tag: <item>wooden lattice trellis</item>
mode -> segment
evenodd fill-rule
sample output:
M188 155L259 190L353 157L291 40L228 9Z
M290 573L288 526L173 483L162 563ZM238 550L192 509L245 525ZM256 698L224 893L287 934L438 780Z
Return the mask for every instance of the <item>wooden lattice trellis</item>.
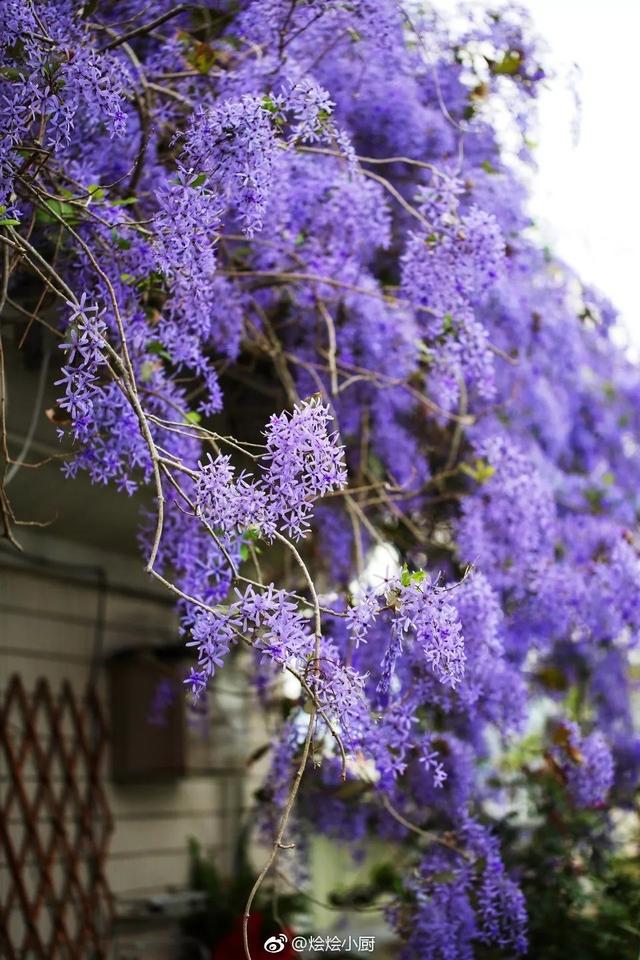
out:
M112 823L101 780L101 766L108 736L98 698L93 690L78 696L66 680L56 696L45 679L39 680L31 696L27 694L19 676L13 676L0 705L0 847L2 878L0 886L0 956L9 960L79 960L106 958L108 935L112 917L112 898L103 872Z

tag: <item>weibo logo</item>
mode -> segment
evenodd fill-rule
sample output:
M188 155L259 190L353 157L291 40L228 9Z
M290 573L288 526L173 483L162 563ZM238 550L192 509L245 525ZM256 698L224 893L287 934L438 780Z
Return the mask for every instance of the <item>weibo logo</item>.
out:
M267 939L264 944L264 949L267 953L276 954L283 952L287 943L287 938L285 934L278 934Z

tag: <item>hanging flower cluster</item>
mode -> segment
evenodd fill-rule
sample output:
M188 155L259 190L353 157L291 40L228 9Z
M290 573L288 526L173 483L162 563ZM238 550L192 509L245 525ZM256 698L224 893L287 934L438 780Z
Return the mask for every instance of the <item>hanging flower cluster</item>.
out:
M193 665L185 687L199 697L237 649L246 650L259 700L286 717L271 746L263 819L279 856L290 833L321 832L360 848L371 834L399 847L404 866L385 909L407 960L462 960L488 948L510 956L526 951L526 905L500 839L520 790L554 789L567 808L598 812L604 804L628 803L640 779L640 739L633 720L631 658L640 633L640 561L635 527L640 505L640 372L613 342L613 309L537 243L526 207L526 192L494 120L509 117L521 161L529 161L535 96L545 76L530 28L520 10L475 16L462 31L431 11L395 0L298 3L282 0L187 5L158 0L86 5L70 0L0 0L0 224L7 295L29 328L37 320L61 337L57 408L50 414L65 444L65 474L152 492L139 535L147 569L175 595ZM520 762L510 751L524 733L535 754ZM282 698L282 674L294 677L296 694ZM548 727L530 731L531 716L550 717ZM11 511L3 491L3 519L11 537Z

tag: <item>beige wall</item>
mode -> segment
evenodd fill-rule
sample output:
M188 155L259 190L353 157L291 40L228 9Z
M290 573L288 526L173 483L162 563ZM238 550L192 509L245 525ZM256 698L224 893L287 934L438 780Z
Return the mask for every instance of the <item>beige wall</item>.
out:
M200 772L166 783L118 785L110 782L109 763L105 768L106 791L115 823L106 871L114 894L124 897L137 897L185 884L187 873L187 839L195 835L206 849L215 852L222 869L229 869L233 843L254 777L245 777L247 756L263 736L251 710L242 670L232 668L221 676L220 691L212 700L210 754L213 771L207 774ZM6 551L0 552L0 682L3 692L11 675L18 672L27 690L32 690L38 678L45 675L54 689L66 678L78 692L84 690L96 651L96 621L99 599L96 584L90 582L90 573L81 573L87 585L65 582L72 575L64 568L20 564L20 570L7 567L17 561ZM178 638L176 618L164 592L158 590L140 573L140 566L132 560L44 538L29 539L30 549L68 563L103 566L111 586L106 590L102 657L119 648L174 643ZM106 707L106 672L100 666L98 683L102 700ZM118 586L143 590L147 596L127 596ZM6 884L8 875L6 864L0 864L0 883ZM5 789L7 770L0 767L0 788Z

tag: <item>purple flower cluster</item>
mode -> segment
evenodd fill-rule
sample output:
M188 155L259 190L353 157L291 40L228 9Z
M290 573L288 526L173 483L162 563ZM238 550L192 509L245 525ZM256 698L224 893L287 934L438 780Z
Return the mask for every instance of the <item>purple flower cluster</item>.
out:
M354 641L357 649L359 643L367 643L367 634L379 611L379 600L375 593L366 591L348 611L346 617L347 626Z
M273 415L265 431L266 451L260 458L261 474L257 480L243 471L236 478L230 457L220 455L201 466L196 481L196 503L198 512L209 524L227 533L240 532L251 526L257 527L269 540L279 528L297 540L307 535L315 499L346 486L343 448L338 444L336 435L327 433L327 424L331 419L328 408L320 403L313 402L297 405L291 414Z
M551 491L529 456L506 436L495 435L477 445L475 463L467 468L476 489L463 502L457 534L458 545L462 558L469 563L479 566L495 589L511 589L518 594L533 587L546 565L552 563L556 528L556 510Z
M457 611L450 601L445 589L432 585L426 577L419 581L414 580L406 585L402 583L396 587L397 597L392 598L396 611L392 625L392 632L401 648L411 637L415 646L419 648L429 668L441 683L455 688L464 675L465 663L464 640Z
M389 914L411 958L465 958L485 949L522 953L526 933L522 901L488 826L492 798L510 804L510 784L499 754L542 695L567 716L577 688L590 730L569 724L550 749L557 775L577 808L629 802L640 779L640 741L634 716L632 654L640 635L640 552L635 529L640 509L640 375L611 335L615 314L608 303L534 242L524 182L503 152L495 118L509 109L526 163L533 101L542 77L536 43L521 12L476 13L454 40L447 17L382 0L347 3L250 0L210 15L163 0L125 0L93 11L71 1L0 0L0 220L11 244L7 293L29 337L32 311L63 334L56 421L74 442L63 470L130 492L150 485L140 539L145 556L178 593L185 638L196 658L186 686L200 695L240 643L252 650L257 694L276 716L283 669L293 671L301 685L272 748L270 825L285 805L304 739L304 701L316 702L313 761L300 789L299 819L347 842L375 834L403 848L402 904ZM422 830L456 838L448 850L423 843ZM55 291L68 291L58 319ZM345 786L337 739L347 753ZM520 850L529 837L515 824Z
M238 100L227 100L207 110L199 109L194 116L184 139L183 163L198 176L203 175L211 189L216 188L224 198L240 221L247 235L251 236L262 228L264 215L271 192L277 143L272 116L267 105L258 97L246 95Z
M297 405L291 415L284 413L272 416L265 431L266 452L262 457L263 481L267 494L265 533L269 534L273 528L273 519L278 518L287 532L296 539L305 535L309 528L312 501L346 485L347 479L343 448L339 445L337 435L328 432L327 427L332 418L327 405L315 401Z
M368 711L364 694L365 677L353 668L342 663L339 652L326 638L314 636L309 620L300 613L298 602L289 592L274 589L273 584L261 590L249 585L242 591L236 588L234 601L218 610L193 608L184 620L189 637L186 645L196 647L198 655L198 668L192 668L185 682L196 697L202 693L215 673L223 664L232 644L243 638L253 647L263 665L291 670L312 696L320 712L321 723L338 725L345 743L354 749L363 742L364 727L369 730Z
M403 288L412 301L432 311L436 319L426 325L427 332L433 336L442 333L442 322L447 313L454 316L469 303L485 294L499 279L504 270L504 241L497 221L493 215L472 205L467 213L460 213L458 197L464 191L460 181L444 179L422 194L419 210L428 225L424 232L411 234L402 261Z
M88 31L74 4L68 0L40 3L36 11L30 4L13 0L4 0L0 6L0 50L7 65L12 62L0 85L0 110L2 135L0 139L0 202L7 205L20 163L19 149L35 139L48 149L62 151L69 145L77 127L94 133L99 129L107 131L108 137L123 137L127 129L125 91L129 75L123 61L109 53L100 56L88 41Z
M462 376L483 398L492 399L495 394L493 358L489 350L487 329L476 316L473 308L504 275L505 244L500 227L494 215L471 204L466 212L460 209L460 200L465 188L459 179L442 174L420 197L419 212L426 224L423 231L410 233L406 249L401 259L403 292L420 311L426 343L432 355L433 375L439 385L438 393L442 403L447 409L455 403L459 395L459 380Z
M379 692L386 693L389 689L399 657L406 651L412 662L422 662L430 674L445 686L455 688L464 677L465 661L464 640L458 612L452 603L447 588L439 586L423 571L411 573L405 568L401 577L388 579L381 590L374 593L365 593L346 614L347 628L356 647L368 641L369 633L379 625L386 629L388 641L380 666L381 670L378 687ZM380 613L387 615L377 620Z
M569 794L576 805L584 808L603 806L613 783L614 767L610 748L601 732L596 730L584 736L574 722L567 722L556 730L554 741L558 744L554 747L553 755L565 777Z
M230 456L219 455L214 459L209 455L208 462L201 464L195 485L196 489L196 502L198 514L216 529L225 533L240 532L253 525L258 525L264 514L266 496L260 486L243 471L236 477Z
M407 933L407 945L402 955L403 960L412 960L416 957L426 960L473 960L474 954L473 943L477 936L477 921L471 900L472 892L472 871L459 864L456 858L446 852L436 850L423 857L418 869L418 875L410 882L410 889L416 901L415 919ZM438 883L437 877L447 878Z
M474 854L483 860L483 868L477 893L478 907L478 916L480 921L479 938L487 944L495 944L502 948L520 955L527 952L527 940L526 936L527 918L524 898L516 883L508 875L500 855L498 842L488 829L477 822L469 819L464 824L462 833Z
M284 93L277 98L283 110L292 115L290 139L294 142L315 143L325 137L327 125L335 106L327 91L321 87L313 77L304 76L294 81L289 81L285 83Z
M220 210L216 207L215 196L198 183L197 177L181 169L174 183L165 184L158 190L157 197L159 210L154 223L158 267L166 276L171 285L172 297L179 299L187 295L195 287L197 296L201 298L200 309L206 308L211 299L210 288L216 266L214 249L220 226ZM175 223L180 223L183 229L176 238Z
M106 325L97 305L88 301L87 294L83 293L78 304L66 302L71 312L67 319L66 340L59 348L65 351L67 363L61 369L61 378L55 382L55 386L64 387L64 394L58 399L59 407L67 413L71 421L74 437L82 443L90 435L94 420L94 400L100 395L99 374L105 363L104 350L106 339Z

